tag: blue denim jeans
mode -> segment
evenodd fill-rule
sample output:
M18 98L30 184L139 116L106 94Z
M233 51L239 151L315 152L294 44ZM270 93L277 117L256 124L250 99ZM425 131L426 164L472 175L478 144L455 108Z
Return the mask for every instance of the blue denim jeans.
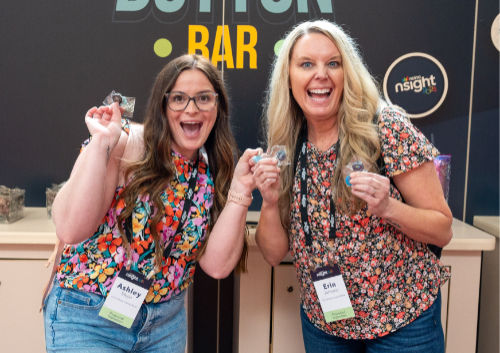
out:
M131 328L128 329L98 316L100 310L105 300L103 296L96 294L64 288L54 285L44 304L44 317L46 348L48 352L97 352L101 353L134 352L155 352L184 353L186 342L186 315L184 305L184 294L162 303L156 304L143 304Z
M344 339L325 333L313 325L308 319L302 307L300 313L302 324L302 330L305 348L307 353L420 353L444 353L444 336L441 323L441 295L439 294L434 303L414 321L398 330L383 337L374 339L360 340Z

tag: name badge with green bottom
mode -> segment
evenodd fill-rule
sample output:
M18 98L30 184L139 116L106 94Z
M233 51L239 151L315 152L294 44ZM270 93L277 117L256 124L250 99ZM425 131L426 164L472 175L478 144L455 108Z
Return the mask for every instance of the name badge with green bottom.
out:
M354 317L354 311L344 282L339 268L337 264L332 265L334 266L326 266L317 268L312 274L312 278L315 288L326 322L330 323L335 321Z
M153 279L148 279L143 275L132 270L127 270L124 266L116 278L103 306L99 312L99 316L125 327L130 328L148 292Z

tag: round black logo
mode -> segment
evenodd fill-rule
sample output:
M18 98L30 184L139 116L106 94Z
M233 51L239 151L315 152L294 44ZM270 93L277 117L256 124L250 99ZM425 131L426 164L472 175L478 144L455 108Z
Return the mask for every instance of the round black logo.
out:
M406 110L410 118L421 118L429 115L439 108L446 96L448 88L448 80L445 69L438 60L428 54L415 52L404 55L395 60L388 69L384 78L383 87L385 98L389 103L400 106Z

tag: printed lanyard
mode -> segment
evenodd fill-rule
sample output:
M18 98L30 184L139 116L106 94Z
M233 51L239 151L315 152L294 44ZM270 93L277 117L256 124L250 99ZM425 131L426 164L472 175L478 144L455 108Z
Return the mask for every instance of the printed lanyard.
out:
M188 188L185 194L183 211L181 217L180 221L177 227L175 234L164 251L163 255L165 259L169 257L172 248L174 244L175 236L182 232L183 226L188 217L192 203L193 198L197 180L198 170L199 157L198 157L192 171L188 184Z
M355 315L341 272L339 265L333 260L333 251L329 250L329 245L325 244L328 251L329 265L322 265L316 268L312 267L311 276L319 303L323 312L324 318L327 323L333 322L338 320L351 318ZM300 192L300 209L302 224L306 240L306 246L312 246L312 238L307 209L307 148L306 139L307 133L305 127L299 136L299 140L300 152L296 147L296 162L299 167L299 175L301 183ZM335 206L333 202L333 197L330 197L330 221L329 240L335 236L336 229L335 218ZM339 156L339 141L336 142L335 148L337 155L337 161Z
M176 235L182 232L183 226L189 215L195 188L196 186L198 171L199 157L195 163L190 178L188 182L188 188L185 194L183 211L175 233L172 237L170 242L164 250L163 255L165 259L169 257L174 244ZM130 246L132 242L133 235L132 226L132 214L125 222L125 232Z
M312 238L309 218L307 212L307 197L308 193L307 188L307 147L306 138L307 132L303 130L303 131L299 137L299 146L301 146L298 158L299 175L301 183L300 194L300 211L302 223L302 227L304 231L306 240L306 246L312 246ZM336 229L335 216L336 209L331 196L330 199L330 222L329 239L334 239ZM337 160L339 155L339 142L338 140L335 147L337 155Z

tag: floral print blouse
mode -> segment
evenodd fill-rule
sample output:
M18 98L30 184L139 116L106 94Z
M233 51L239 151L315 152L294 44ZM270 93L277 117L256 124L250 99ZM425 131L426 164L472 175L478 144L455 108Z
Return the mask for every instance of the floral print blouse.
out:
M204 240L210 216L209 211L213 203L214 186L206 158L200 153L197 181L188 218L184 225L179 224L184 204L184 197L194 165L178 153L171 152L177 175L160 195L164 204L163 217L157 225L157 229L164 243L174 242L170 255L163 259L161 270L153 276L153 282L145 299L145 303L156 303L165 301L179 294L192 283L196 261L196 253ZM116 191L114 198L107 213L93 235L88 239L76 245L65 245L56 276L60 286L100 294L106 297L118 273L127 261L127 252L122 240L116 217L124 210L124 201L119 197L124 189L121 185ZM132 214L132 232L131 253L133 264L131 268L147 276L154 268L154 254L155 244L151 235L151 204L148 196L139 196ZM175 232L179 226L183 230L179 233ZM128 131L127 127L124 123L124 131Z
M300 285L302 306L309 319L316 327L329 334L348 339L371 339L385 335L407 325L431 306L438 294L439 288L449 278L449 273L427 246L408 237L381 218L367 214L367 207L352 215L335 212L336 234L329 240L330 224L330 182L336 166L337 146L333 146L324 153L308 142L307 147L307 164L308 168L307 185L307 211L312 237L312 245L307 247L302 226L300 210L300 177L295 174L291 212L290 246ZM409 171L434 158L439 153L418 129L399 111L387 106L381 112L378 120L381 149L388 177ZM339 265L356 317L327 323L324 318L311 277L311 272L320 266L334 263ZM391 184L391 196L401 200L401 196L396 188Z

